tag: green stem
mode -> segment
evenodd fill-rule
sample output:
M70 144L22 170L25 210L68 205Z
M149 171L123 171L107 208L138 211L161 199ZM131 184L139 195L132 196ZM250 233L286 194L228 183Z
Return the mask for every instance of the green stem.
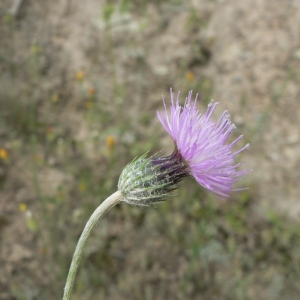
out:
M105 214L113 207L120 202L121 202L123 197L119 191L117 191L105 200L101 204L94 212L91 216L86 225L83 231L77 244L69 271L65 287L64 292L63 300L70 300L71 294L73 288L76 275L85 245L92 229Z

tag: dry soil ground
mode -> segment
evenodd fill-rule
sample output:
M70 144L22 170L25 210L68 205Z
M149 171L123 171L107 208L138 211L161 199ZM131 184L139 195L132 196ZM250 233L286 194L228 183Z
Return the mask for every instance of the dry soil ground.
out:
M40 203L36 201L39 188L45 196L51 196L63 185L69 191L74 190L73 178L56 156L49 153L38 143L32 142L32 125L36 129L38 137L45 133L50 140L53 128L57 136L70 137L82 146L84 155L91 164L106 150L105 146L95 149L92 142L98 135L96 126L91 132L90 119L83 116L82 112L95 105L94 92L98 93L105 106L105 113L113 115L117 125L101 128L103 135L99 138L103 145L107 135L112 134L124 144L131 148L134 143L145 143L159 127L155 117L151 117L161 106L161 95L168 96L169 88L185 93L190 89L200 93L200 108L204 108L210 97L221 103L218 112L228 109L238 128L236 134L244 133L244 141L250 143L251 147L243 156L248 168L255 170L245 178L242 185L250 185L252 196L255 200L254 209L258 217L273 209L287 215L292 219L300 219L300 123L300 0L225 0L214 1L202 0L180 1L87 1L73 0L37 1L23 0L15 16L10 15L14 0L2 0L0 4L0 104L2 120L0 131L0 144L1 152L0 173L2 188L0 192L0 264L0 299L36 299L41 287L47 287L50 281L49 269L42 269L35 252L43 252L33 227L31 232L25 225L23 210L28 214L39 212ZM33 155L35 162L46 162L37 173L39 184L38 190L28 162ZM135 133L119 131L114 126L123 126L130 119ZM39 280L37 291L30 290L27 294L20 287L20 282L31 287ZM166 136L157 148L172 149L171 141ZM31 116L37 113L38 125L33 125ZM78 162L79 157L74 157L74 165Z

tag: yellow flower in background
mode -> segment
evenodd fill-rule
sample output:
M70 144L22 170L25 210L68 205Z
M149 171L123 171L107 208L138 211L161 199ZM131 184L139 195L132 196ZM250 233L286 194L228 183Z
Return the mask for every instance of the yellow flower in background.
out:
M7 160L8 158L8 151L5 149L4 148L0 148L0 158L4 160Z
M89 94L90 96L94 96L96 94L96 90L95 87L91 86L89 89Z
M57 103L59 101L59 97L58 94L54 94L51 99L51 100L53 103Z
M89 109L93 108L94 104L93 101L87 101L86 104L86 108Z
M39 154L35 154L34 157L35 162L39 164L42 164L43 163L43 159L41 155Z
M80 69L78 72L77 70L76 77L77 81L81 82L84 78L84 74Z
M44 246L40 246L38 249L39 254L41 255L45 255L46 253L46 248Z
M193 82L195 80L195 76L193 72L189 71L188 73L187 71L186 78L188 82Z
M108 135L106 141L107 147L111 149L112 148L115 146L115 140L114 136L110 135Z
M47 126L46 129L46 133L48 134L52 134L53 132L53 128L51 126Z
M23 212L27 210L27 205L24 203L20 203L19 206L19 210Z
M86 184L84 183L80 183L78 187L78 189L82 192L86 190Z

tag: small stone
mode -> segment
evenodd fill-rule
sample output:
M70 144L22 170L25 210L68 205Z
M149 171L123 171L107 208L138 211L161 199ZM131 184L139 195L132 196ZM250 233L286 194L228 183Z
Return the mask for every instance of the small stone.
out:
M16 243L10 252L7 257L7 261L12 262L17 262L32 258L33 254L32 252L27 249L22 245Z
M164 66L160 65L161 66L157 66L153 68L153 72L155 75L164 76L168 74L168 68Z
M300 139L299 135L295 134L288 136L287 139L287 144L294 144L300 141Z
M298 59L299 61L300 59L300 49L297 49L293 54L294 58Z

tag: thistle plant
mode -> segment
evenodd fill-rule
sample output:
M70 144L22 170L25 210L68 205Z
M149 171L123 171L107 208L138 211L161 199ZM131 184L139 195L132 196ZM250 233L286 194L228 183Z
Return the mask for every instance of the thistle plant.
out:
M179 103L179 92L176 99L171 89L171 109L168 109L164 99L163 100L165 111L157 113L160 121L164 128L172 137L174 144L174 150L172 154L164 157L157 155L149 157L145 154L135 159L125 167L120 176L118 184L118 191L111 195L97 208L88 221L82 233L75 250L66 283L63 300L69 300L84 247L91 230L106 213L114 206L122 201L135 206L149 206L166 200L172 196L172 191L176 189L180 181L187 177L192 177L202 186L221 199L229 198L231 191L237 190L233 184L250 170L237 170L241 164L234 162L236 156L249 147L249 143L235 153L232 148L244 136L240 136L230 143L226 143L235 126L230 120L230 116L226 110L216 123L210 119L218 104L212 101L203 115L197 108L197 94L195 100L192 99L192 91L188 95L182 107Z

